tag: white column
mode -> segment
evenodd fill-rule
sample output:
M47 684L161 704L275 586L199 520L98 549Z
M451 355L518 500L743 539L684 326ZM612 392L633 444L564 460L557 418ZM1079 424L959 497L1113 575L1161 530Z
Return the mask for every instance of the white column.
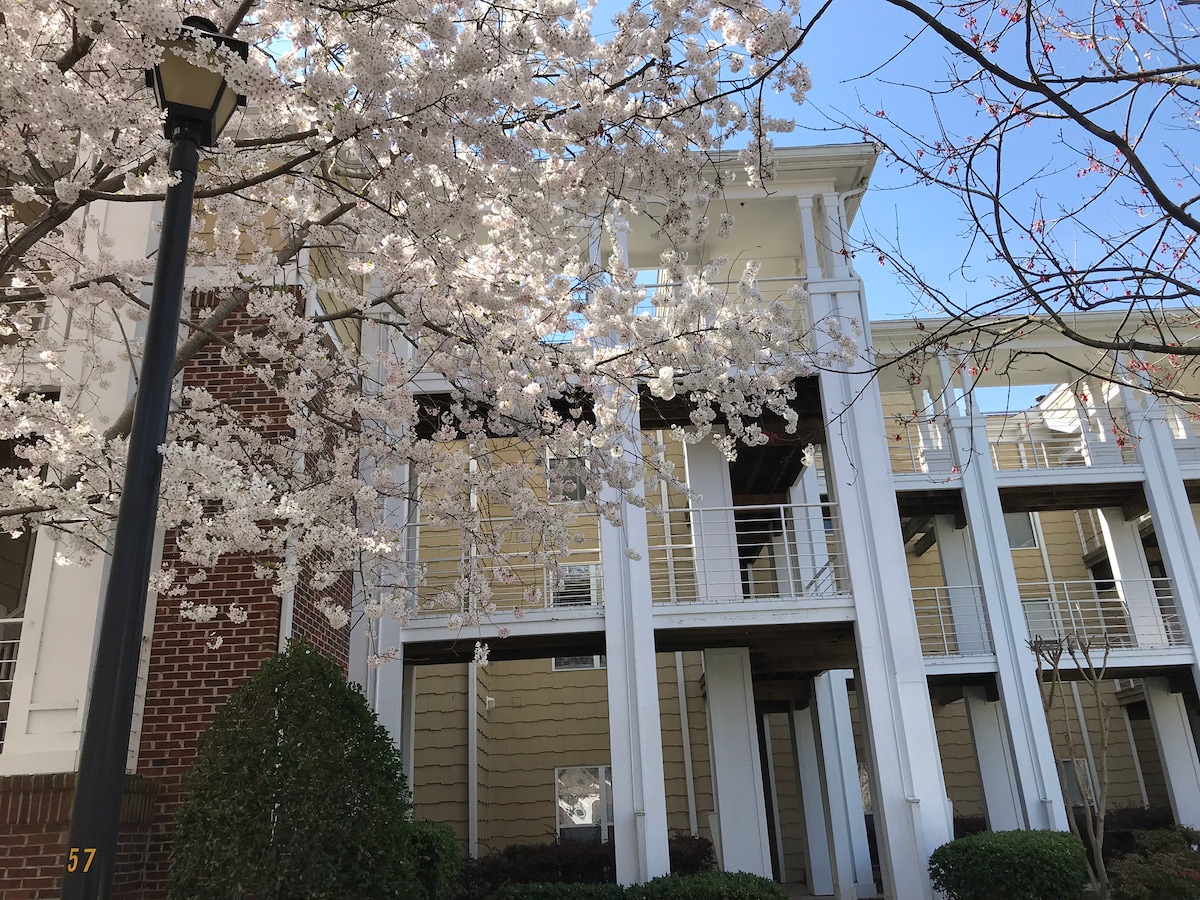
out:
M1131 630L1137 647L1161 647L1169 643L1137 523L1127 522L1121 508L1100 508L1101 527L1109 559L1119 594L1125 605Z
M818 591L831 580L829 576L829 550L825 529L824 511L820 503L820 490L817 470L812 467L805 467L789 490L788 502L800 508L793 510L788 518L793 538L793 567L797 583L794 585L797 595Z
M749 652L746 648L704 650L704 666L716 812L720 836L722 870L733 872L741 871L770 878L772 874L757 726L754 704Z
M621 524L615 525L605 517L601 517L600 536L605 601L605 627L615 845L618 882L624 885L643 882L669 872L668 835L649 564L646 549L648 542L644 505L631 505L620 491L605 484L600 496L601 504L616 504ZM626 452L635 453L631 437L626 437ZM632 434L637 435L636 414L632 423Z
M1001 704L989 701L984 688L970 685L963 690L969 726L984 794L985 812L989 830L995 831L1024 829L1026 823L1021 804L1022 800L1013 759L1012 747Z
M806 268L806 278L810 283L819 280L823 277L818 245L816 239L816 228L813 210L814 204L814 198L810 195L797 196L798 209L801 221L801 230Z
M846 565L855 601L858 668L856 683L866 725L872 768L877 832L887 896L909 900L933 897L926 866L931 850L952 839L952 817L946 794L907 569L907 564L882 422L882 405L877 381L869 376L836 371L831 368L821 370L820 383L826 432L827 488L837 504ZM869 330L858 290L831 293L809 284L814 320L854 316Z
M695 563L698 600L702 602L720 602L741 601L743 595L728 461L710 441L686 445L689 486L696 494L691 503L693 536L696 543Z
M875 891L862 796L858 762L855 750L847 687L850 671L829 671L814 679L813 700L816 707L818 738L826 787L827 829L833 874L833 893L838 900L875 896ZM876 833L882 848L886 823L876 821ZM871 785L873 802L882 792L875 779ZM899 891L888 895L897 899L918 896ZM932 755L938 756L935 744Z
M1065 831L1069 827L1055 764L1055 757L1036 677L1035 659L1027 644L1028 635L994 470L989 459L986 428L982 417L974 413L970 395L964 385L970 417L949 416L952 451L962 479L962 495L997 666L996 678L1001 707L1010 741L1013 768L1020 797L1022 827Z
M794 755L799 783L806 838L806 853L809 893L820 896L834 894L834 887L826 809L827 792L821 774L823 769L814 721L815 703L811 702L808 708L791 710Z
M1163 561L1171 581L1181 632L1176 639L1190 643L1192 647L1200 646L1200 565L1200 536L1197 532L1173 444L1174 439L1161 404L1152 396L1122 386L1121 391L1128 427L1137 438L1136 455L1144 470L1144 489ZM1200 687L1200 659L1191 666L1193 679Z
M1173 813L1177 823L1190 828L1200 828L1200 762L1183 695L1171 691L1166 678L1145 678L1143 682L1145 696L1158 748Z
M939 515L934 517L934 527L940 564L947 589L955 640L960 653L984 653L991 649L987 634L987 624L981 603L978 568L966 528L956 528L953 515Z
M836 279L851 277L849 253L842 216L840 197L832 191L821 194L827 236L829 247L830 269Z

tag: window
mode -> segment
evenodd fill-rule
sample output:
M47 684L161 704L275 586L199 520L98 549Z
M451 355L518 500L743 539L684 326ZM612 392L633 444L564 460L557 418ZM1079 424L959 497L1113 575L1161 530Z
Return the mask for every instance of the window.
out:
M588 496L587 484L583 472L586 467L585 460L578 458L552 458L548 460L547 472L552 483L551 490L562 497L563 502L581 502L586 500Z
M553 671L560 671L604 669L606 665L606 655L580 655L578 656L568 656L554 657L552 665Z
M560 841L597 842L607 843L613 839L613 810L611 769L607 766L555 768L556 830Z
M1074 758L1061 761L1067 796L1072 806L1081 808L1085 803L1090 806L1094 804L1093 782L1091 775L1091 768L1086 758Z
M1038 549L1037 533L1033 522L1032 513L1026 512L1004 513L1004 520L1010 548L1014 550Z
M566 564L559 567L560 583L551 585L550 596L552 606L590 606L598 602L599 592L598 588L599 568L598 564Z

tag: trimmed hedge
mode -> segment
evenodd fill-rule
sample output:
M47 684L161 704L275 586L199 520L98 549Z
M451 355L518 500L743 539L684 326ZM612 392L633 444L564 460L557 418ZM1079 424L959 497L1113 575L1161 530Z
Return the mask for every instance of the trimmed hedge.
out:
M654 879L648 883L625 888L611 884L512 884L499 889L493 896L494 900L786 900L786 893L782 887L771 880L743 873L710 872L691 875L673 874Z
M400 754L359 691L346 683L341 668L304 641L293 641L286 651L269 660L218 709L208 730L200 738L196 764L185 777L186 798L177 813L168 896L176 900L222 900L253 895L258 900L328 900L332 898L409 899L416 893L402 850L409 809Z
M463 864L457 837L452 827L446 824L428 821L413 821L406 825L404 831L404 857L412 874L412 880L422 893L422 900L445 900L457 896L463 869Z
M614 845L595 842L568 842L534 844L514 844L476 859L466 860L463 879L464 894L472 900L483 900L494 895L500 888L511 885L579 883L592 884L613 884L616 880Z
M466 863L464 885L466 895L471 898L486 898L505 885L581 883L586 884L614 884L616 880L614 846L610 843L568 841L536 844L515 844ZM717 867L712 841L684 832L670 834L668 844L671 872L677 875L688 875L714 871Z
M491 896L493 900L627 900L627 894L624 888L615 884L574 884L552 883L533 883L531 884L510 884L500 888Z
M713 843L705 838L681 831L670 833L668 846L671 874L688 875L715 871L717 867Z
M694 875L679 875L673 874L657 878L645 884L628 888L625 895L626 900L786 900L786 893L782 886L771 880L746 873L711 872Z
M1133 851L1111 865L1110 871L1114 884L1113 896L1118 900L1200 900L1200 832L1182 827L1173 828L1135 833Z
M934 886L952 900L1075 900L1082 896L1087 880L1087 857L1082 843L1073 834L1047 831L1010 831L977 834L955 840L938 848L930 857L929 870Z

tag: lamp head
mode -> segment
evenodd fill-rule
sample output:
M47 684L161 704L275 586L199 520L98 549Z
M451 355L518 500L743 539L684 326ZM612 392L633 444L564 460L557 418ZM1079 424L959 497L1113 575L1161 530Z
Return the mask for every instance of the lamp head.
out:
M163 42L163 62L146 72L147 85L153 89L159 106L167 113L164 129L165 136L172 137L179 127L186 127L193 132L202 146L212 147L237 107L246 105L246 99L232 90L220 73L216 58L222 47L244 60L248 58L248 43L220 33L216 25L204 17L190 16L183 20L182 36L177 40ZM194 61L198 55L209 61L209 66L201 65Z

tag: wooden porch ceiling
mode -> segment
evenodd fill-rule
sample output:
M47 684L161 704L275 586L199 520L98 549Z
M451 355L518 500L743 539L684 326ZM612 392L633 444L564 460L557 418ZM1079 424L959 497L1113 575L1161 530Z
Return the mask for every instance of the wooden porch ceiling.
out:
M1086 483L1049 486L1000 486L999 491L1004 512L1033 512L1081 510L1120 506L1127 520L1133 520L1148 510L1148 505L1141 483L1131 482L1108 484L1090 484Z

